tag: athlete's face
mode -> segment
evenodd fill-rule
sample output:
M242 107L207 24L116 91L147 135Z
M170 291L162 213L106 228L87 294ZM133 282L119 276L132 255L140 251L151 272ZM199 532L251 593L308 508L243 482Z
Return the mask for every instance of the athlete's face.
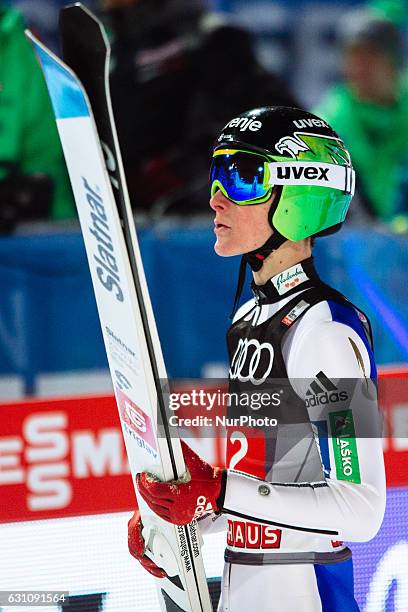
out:
M238 255L250 252L263 245L272 234L272 230L268 221L268 214L272 199L262 204L242 206L236 205L224 196L219 189L210 200L210 205L215 213L214 225L215 225L214 231L216 235L216 242L214 248L216 253L221 256L229 256Z

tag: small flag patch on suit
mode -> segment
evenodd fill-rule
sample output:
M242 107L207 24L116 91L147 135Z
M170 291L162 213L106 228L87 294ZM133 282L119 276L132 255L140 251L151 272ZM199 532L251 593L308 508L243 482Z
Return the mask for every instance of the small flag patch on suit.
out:
M296 320L304 311L310 304L304 300L302 300L297 304L296 304L294 308L282 319L281 323L284 325L288 327L293 324Z

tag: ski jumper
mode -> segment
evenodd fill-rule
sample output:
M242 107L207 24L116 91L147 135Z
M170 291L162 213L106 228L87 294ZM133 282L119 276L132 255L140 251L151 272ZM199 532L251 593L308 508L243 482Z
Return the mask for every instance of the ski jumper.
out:
M227 526L227 542L220 611L243 612L250 609L291 612L345 612L359 610L354 599L351 552L343 541L366 541L374 537L382 521L385 505L385 480L376 388L376 373L368 321L364 314L338 293L320 281L310 258L277 275L261 287L253 286L255 298L239 310L227 335L230 363L230 392L274 390L282 393L283 400L278 408L265 407L255 412L258 418L272 414L277 417L278 426L256 432L240 427L229 429L227 444L227 474L222 516L213 515L200 521L204 533Z

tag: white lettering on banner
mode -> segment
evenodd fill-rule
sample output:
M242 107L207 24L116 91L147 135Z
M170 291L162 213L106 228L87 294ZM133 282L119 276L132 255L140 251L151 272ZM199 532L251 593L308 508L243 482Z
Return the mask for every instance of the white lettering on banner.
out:
M69 415L66 411L42 412L29 414L21 424L22 435L0 437L0 486L15 485L26 485L26 504L29 511L46 511L66 508L72 502L74 491L73 478L87 478L123 475L130 473L129 465L123 448L123 439L119 427L102 429L97 432L91 430L69 431Z
M69 441L65 430L68 423L67 415L62 412L57 413L37 413L26 418L23 425L23 435L28 445L25 450L25 458L28 463L35 463L46 462L45 464L31 466L27 471L27 487L29 491L27 503L29 509L35 511L66 507L72 498L72 487L67 478L69 474L68 464L61 460L67 457L69 450ZM51 460L58 461L50 464Z
M72 487L70 483L67 479L69 475L69 467L67 462L59 462L61 463L47 464L34 466L28 471L27 478L27 487L32 493L28 495L27 500L29 509L35 511L52 509L66 507L72 499Z
M129 466L124 467L122 459L122 436L118 430L113 429L101 432L96 441L94 432L80 432L72 434L72 463L73 475L78 478L87 478L91 476L118 475L122 474L125 467L129 472Z
M0 439L0 485L18 484L24 482L24 471L21 466L20 456L23 450L23 443L20 437L9 437L7 438Z
M68 439L64 431L58 431L67 427L67 418L66 414L61 412L52 414L47 413L32 415L25 420L23 428L23 433L26 440L33 447L28 447L25 452L25 457L28 462L35 462L53 460L57 460L65 457L68 452Z

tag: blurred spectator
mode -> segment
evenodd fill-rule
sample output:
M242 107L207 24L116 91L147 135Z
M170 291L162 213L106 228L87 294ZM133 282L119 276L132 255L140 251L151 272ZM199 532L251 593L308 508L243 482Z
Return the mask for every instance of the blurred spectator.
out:
M269 105L300 106L296 99L290 93L286 84L278 77L264 69L257 60L252 39L248 32L235 26L226 24L212 25L210 19L208 26L203 19L200 44L195 57L195 66L196 86L187 115L187 121L182 152L183 167L187 169L190 177L195 179L198 189L195 194L191 194L189 199L194 199L194 209L207 206L208 154L214 139L214 134L217 134L228 119L249 109Z
M366 4L375 16L381 19L386 19L398 26L403 26L407 24L408 16L408 6L406 0L368 0L370 1Z
M111 76L112 98L131 199L135 207L149 209L158 213L166 211L189 213L206 211L208 206L208 158L214 136L230 117L254 106L279 104L294 105L295 101L281 81L263 69L257 61L249 34L240 28L222 23L219 18L205 12L201 0L103 0L104 17L110 29L113 49L113 68Z
M364 216L390 224L397 231L408 231L408 83L403 71L403 49L402 38L397 28L388 20L382 20L365 11L360 12L345 20L343 35L343 65L345 82L335 87L315 110L335 128L348 146L357 172L357 201L360 205L358 212L364 211Z
M74 202L67 174L54 118L46 86L33 50L24 35L24 24L20 13L0 3L0 201L0 231L10 231L18 221L50 216L54 219L66 219L74 216Z

